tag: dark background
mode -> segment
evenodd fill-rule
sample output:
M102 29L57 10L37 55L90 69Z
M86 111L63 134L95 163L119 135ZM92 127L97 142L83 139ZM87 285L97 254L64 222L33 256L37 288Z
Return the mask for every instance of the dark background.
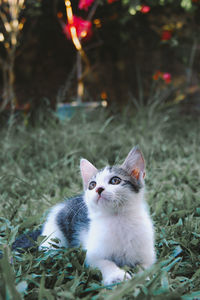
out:
M118 108L127 103L132 95L138 99L142 91L146 102L152 86L152 76L158 70L171 73L172 78L170 100L177 99L177 94L183 94L184 101L191 107L194 103L195 110L199 105L199 54L200 8L199 1L193 2L192 8L188 11L181 6L181 1L173 1L177 4L171 4L165 1L165 5L160 5L158 1L146 1L145 5L149 5L151 9L149 13L143 14L138 11L136 15L131 15L129 11L138 1L127 1L125 6L120 0L111 4L104 2L99 6L93 19L99 18L102 26L98 29L93 23L93 35L90 40L83 43L84 48L90 61L91 67L90 71L84 80L85 88L84 101L100 101L102 91L107 95L108 103ZM69 85L63 102L70 102L76 98L76 74L72 75L72 71L76 63L76 50L71 41L67 39L61 28L57 15L58 11L63 13L63 20L66 20L64 1L58 0L50 1L28 1L23 14L27 19L21 34L15 62L15 81L14 88L19 104L30 103L34 110L47 100L54 109L57 102L63 101L59 96L59 92L66 83ZM172 30L172 39L163 42L161 38L164 25L181 23L181 28ZM79 1L72 1L73 13L87 19L87 13L77 9ZM0 53L3 58L5 54L1 44ZM1 75L0 80L0 94L3 84ZM187 73L191 71L191 78L187 79ZM165 84L161 81L160 88ZM189 90L184 88L188 86Z

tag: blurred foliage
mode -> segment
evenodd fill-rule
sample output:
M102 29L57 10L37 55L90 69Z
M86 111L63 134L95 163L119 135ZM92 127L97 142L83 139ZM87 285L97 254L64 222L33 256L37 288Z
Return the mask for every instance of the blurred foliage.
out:
M101 101L101 94L106 95L108 102L119 109L127 102L129 93L133 93L137 99L143 90L144 101L147 101L152 85L152 78L157 71L170 74L171 78L170 84L176 90L175 103L183 100L191 107L199 107L200 54L199 49L200 23L199 15L200 9L200 2L196 0L180 0L175 1L167 0L123 0L113 1L101 1L93 19L93 35L90 40L85 41L83 45L91 64L90 72L85 79L85 101ZM15 69L16 78L15 87L17 98L20 104L27 103L33 112L38 108L46 97L50 103L52 108L56 107L57 102L70 102L75 100L76 90L76 76L74 70L76 63L76 51L71 41L67 40L57 17L58 12L62 14L64 22L66 20L64 0L44 1L36 1L28 0L24 13L27 17L17 54ZM74 14L84 18L88 17L86 12L78 10L78 0L72 2ZM150 7L146 11L141 8ZM64 91L64 97L59 97ZM0 78L0 93L1 89L1 76ZM143 83L141 89L141 78Z
M137 11L137 6L140 5L148 5L151 7L160 6L164 6L168 5L176 7L180 7L186 10L186 11L190 11L193 12L197 7L199 1L191 0L175 0L177 1L171 0L148 0L144 1L140 0L122 0L122 3L125 5L129 5L129 7L134 7Z
M26 0L26 8L25 13L27 16L28 17L35 17L40 15L41 13L41 4L42 0L36 0L38 1L32 0Z
M174 107L174 109L163 107L163 102L154 96L148 105L138 104L138 111L134 113L130 106L123 110L121 114L110 117L107 113L100 111L78 115L71 119L58 124L52 116L46 124L38 123L35 128L18 125L12 127L9 133L5 127L0 134L0 250L3 255L0 260L0 299L109 299L150 299L185 300L198 299L200 295L200 270L200 256L199 252L200 242L200 200L199 183L200 171L199 167L200 161L199 145L200 141L199 129L200 123L192 116L181 115L176 110L179 106ZM11 246L16 237L21 233L36 229L43 223L47 210L53 205L68 197L78 194L82 191L82 185L79 168L80 157L85 157L99 168L122 162L131 148L136 144L140 145L145 157L147 169L146 180L147 197L156 232L156 245L158 261L153 267L141 274L136 274L137 269L130 269L134 274L133 279L128 282L106 287L101 284L101 276L99 271L88 267L84 265L85 252L80 249L63 249L45 252L37 251L20 254L11 250Z

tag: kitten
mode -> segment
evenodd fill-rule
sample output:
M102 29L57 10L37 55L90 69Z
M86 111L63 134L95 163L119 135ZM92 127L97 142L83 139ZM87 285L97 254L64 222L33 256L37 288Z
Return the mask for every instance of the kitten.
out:
M84 189L84 194L68 200L53 207L50 212L44 225L40 235L48 237L39 248L44 249L55 246L55 238L59 240L58 246L63 247L74 247L82 245L86 251L86 261L90 266L99 268L103 277L103 283L107 285L118 282L131 278L131 276L119 267L126 265L132 267L139 264L143 268L148 268L155 262L156 258L154 246L154 231L152 222L148 212L146 203L144 197L144 189L145 163L141 152L136 146L130 152L122 165L118 166L108 167L98 170L87 159L81 159L80 166Z

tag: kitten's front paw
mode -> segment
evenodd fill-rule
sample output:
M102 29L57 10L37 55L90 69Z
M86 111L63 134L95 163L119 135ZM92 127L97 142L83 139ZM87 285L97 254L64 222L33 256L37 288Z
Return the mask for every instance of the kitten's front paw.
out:
M103 277L103 281L104 285L108 285L124 281L124 280L128 280L131 279L131 275L126 272L123 270L119 269L105 277L104 279Z

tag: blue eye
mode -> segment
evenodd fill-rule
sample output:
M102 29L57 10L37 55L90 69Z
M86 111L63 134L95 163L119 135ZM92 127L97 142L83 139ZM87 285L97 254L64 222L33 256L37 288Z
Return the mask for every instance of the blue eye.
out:
M95 181L91 181L88 188L90 189L88 190L91 190L95 188L96 186L96 182Z
M120 184L121 180L119 177L115 176L111 178L109 182L109 184L115 185Z

